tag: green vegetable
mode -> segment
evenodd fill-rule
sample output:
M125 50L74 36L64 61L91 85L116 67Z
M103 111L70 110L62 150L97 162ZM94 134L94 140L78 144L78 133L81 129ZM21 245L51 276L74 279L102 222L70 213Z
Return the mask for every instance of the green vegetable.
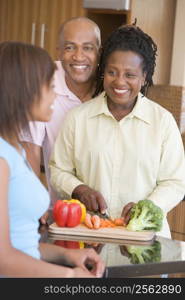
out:
M150 231L154 231L156 232L161 230L163 221L163 212L161 208L154 204L151 200L145 199L146 200L141 200L134 205L131 210L130 215L130 220L127 226L125 227L129 230L136 231L141 231L145 230Z
M161 245L159 241L156 241L152 244L154 245L146 246L132 246L134 245L128 246L126 247L129 255L130 260L132 264L147 263L156 262L160 262L161 260Z

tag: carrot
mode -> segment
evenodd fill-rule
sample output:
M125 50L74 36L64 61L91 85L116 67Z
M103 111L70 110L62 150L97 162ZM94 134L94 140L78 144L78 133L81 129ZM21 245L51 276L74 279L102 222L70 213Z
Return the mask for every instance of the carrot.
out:
M100 218L100 226L101 228L106 227L105 222L106 221L102 218Z
M101 218L97 215L93 215L92 217L91 215L91 221L93 225L94 230L95 229L99 229L101 224L100 219Z
M84 223L89 229L93 229L106 228L111 228L116 227L116 225L112 220L100 218L98 215L95 215L91 216L91 215L87 213L85 218Z
M113 221L116 226L125 226L124 219L125 218L115 218L117 219L113 219L115 220Z
M101 218L100 222L101 220L101 226L102 228L109 227L115 227L115 225L111 220L107 219L103 219Z
M93 227L93 225L91 219L91 215L87 213L86 212L85 220L84 218L84 223L88 228L92 229Z
M107 219L104 221L106 221L107 227L115 227L115 225L111 220Z

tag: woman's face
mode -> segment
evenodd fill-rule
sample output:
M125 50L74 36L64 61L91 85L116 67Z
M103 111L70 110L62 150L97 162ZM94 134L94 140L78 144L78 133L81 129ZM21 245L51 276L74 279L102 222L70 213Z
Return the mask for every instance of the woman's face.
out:
M136 53L131 51L127 51L117 50L112 53L108 58L105 68L104 77L104 88L108 97L108 101L115 105L122 107L123 109L127 109L133 106L136 98L141 89L141 88L144 83L145 79L145 75L142 69L142 64L143 60L141 56Z
M48 122L51 118L53 112L54 104L53 104L55 97L56 96L54 91L53 80L52 80L49 86L45 84L45 85L42 86L41 93L41 99L38 100L40 101L34 101L31 111L32 117L34 121Z

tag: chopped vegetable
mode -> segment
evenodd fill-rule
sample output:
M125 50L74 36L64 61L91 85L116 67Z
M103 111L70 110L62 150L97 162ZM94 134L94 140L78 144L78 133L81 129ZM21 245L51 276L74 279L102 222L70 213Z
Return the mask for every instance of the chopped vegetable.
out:
M141 200L132 207L130 214L130 220L127 226L126 225L126 229L134 231L141 231L145 230L150 231L154 231L156 232L161 230L163 221L163 212L161 208L154 204L151 200L145 199L146 200Z
M128 252L131 263L136 264L143 263L160 262L161 260L161 245L159 241L155 241L152 245L146 246L136 246L134 245L126 246L127 252Z
M117 226L113 223L114 222L108 219L100 218L98 215L94 214L96 215L91 215L88 213L86 213L86 216L84 221L84 225L85 225L90 229L96 229L108 227L113 227Z
M114 222L109 219L102 219L101 223L101 227L114 227L117 226L113 223Z
M88 213L87 212L85 218L84 223L89 229L93 229L93 224L91 220L91 215Z
M125 226L124 219L125 218L117 218L113 220L114 224L117 226Z
M95 229L99 229L101 225L100 217L97 215L92 215L91 217L91 221L93 225L94 230Z

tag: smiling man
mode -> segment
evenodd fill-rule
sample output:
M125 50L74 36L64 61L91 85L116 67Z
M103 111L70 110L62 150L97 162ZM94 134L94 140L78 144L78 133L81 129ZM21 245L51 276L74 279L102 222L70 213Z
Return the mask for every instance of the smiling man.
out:
M60 30L59 37L59 48L58 46L60 60L61 60L63 68L65 71L65 77L66 83L69 89L83 101L89 100L92 96L92 94L95 85L94 78L97 67L98 60L98 56L100 45L100 33L99 29L96 24L92 21L86 18L76 18L63 24Z
M51 199L51 208L57 196L52 189L49 182L49 176L48 163L55 140L62 125L67 112L72 108L86 101L91 99L94 93L96 84L95 79L95 75L99 58L99 51L101 43L100 32L99 28L96 23L89 19L84 17L79 17L77 18L73 18L65 22L61 27L59 31L58 46L57 48L60 61L56 61L57 67L54 78L54 82L56 97L53 107L53 115L51 121L44 123L40 122L30 123L31 136L29 133L24 133L22 139L24 148L26 149L28 159L33 169L38 176L40 175L41 153L41 149L43 152L44 163L48 187ZM43 219L41 223L45 223Z

